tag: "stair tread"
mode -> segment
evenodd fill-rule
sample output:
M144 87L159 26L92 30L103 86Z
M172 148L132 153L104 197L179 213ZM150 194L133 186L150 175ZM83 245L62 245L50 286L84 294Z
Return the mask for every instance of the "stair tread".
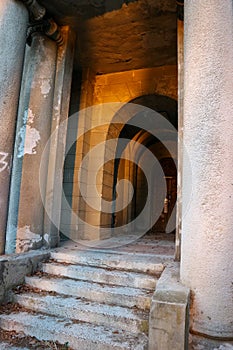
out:
M65 262L69 263L80 264L90 266L96 266L106 268L111 268L131 271L148 273L153 274L157 274L162 272L164 268L164 264L165 260L158 256L149 255L127 254L116 254L104 252L94 251L88 251L76 250L61 248L51 252L51 258L60 262Z
M1 328L9 331L14 330L17 332L24 332L25 335L33 336L42 341L58 341L61 345L68 341L72 349L80 348L83 350L88 350L95 347L95 350L108 350L112 349L119 350L124 349L145 350L147 345L147 337L143 334L137 334L137 335L124 331L104 326L95 326L84 323L75 323L68 319L54 317L42 314L31 314L27 312L14 312L8 315L4 314L0 315Z
M104 284L88 281L81 281L63 277L59 277L45 276L39 277L35 276L25 277L26 284L33 286L33 283L37 283L40 289L43 290L45 286L52 285L74 286L78 290L82 289L86 289L98 291L105 291L111 293L115 293L130 296L128 297L139 296L145 296L149 297L153 295L153 293L145 289L130 287L119 286L113 285Z
M70 297L58 295L55 296L51 295L41 295L37 293L25 293L21 294L16 294L13 299L20 304L25 300L32 301L34 302L31 305L32 309L36 310L36 302L44 303L46 305L51 305L56 308L57 307L71 308L75 311L82 311L100 313L107 315L129 318L137 320L144 320L148 318L148 313L144 312L140 310L124 307L112 305L103 304L89 301L87 302L70 296Z
M116 270L107 270L103 268L99 267L88 266L80 265L74 265L72 264L68 265L64 265L61 263L43 263L43 272L61 276L68 277L79 280L90 280L94 282L105 283L109 284L118 285L131 286L137 288L144 288L154 290L156 285L157 277L143 273L136 272L132 272Z
M58 295L54 296L48 294L46 295L41 295L37 293L25 293L21 294L16 294L13 300L25 309L54 316L70 318L70 319L99 325L104 325L119 328L134 333L143 332L148 333L149 313L141 310L118 306L86 301L70 297Z
M90 300L94 300L98 302L104 302L107 304L112 304L126 306L131 307L136 306L140 308L144 308L149 309L153 293L147 290L129 287L117 286L96 283L83 281L79 281L71 279L66 278L42 277L32 276L34 277L26 277L25 282L30 286L34 288L38 288L42 290L55 292L61 294L69 295Z

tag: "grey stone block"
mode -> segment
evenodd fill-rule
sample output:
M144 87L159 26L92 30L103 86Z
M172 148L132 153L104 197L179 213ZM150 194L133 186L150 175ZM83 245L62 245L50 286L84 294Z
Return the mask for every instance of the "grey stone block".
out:
M169 350L173 349L180 350L188 349L188 322L189 300L189 289L181 284L179 280L179 263L172 263L167 266L158 282L155 294L152 299L150 314L149 329L149 350Z
M25 276L32 274L38 269L41 262L49 259L50 255L49 251L36 250L38 251L32 251L22 254L16 254L5 256L0 257L0 303L7 302L11 300L11 290L15 287L24 283L25 281Z

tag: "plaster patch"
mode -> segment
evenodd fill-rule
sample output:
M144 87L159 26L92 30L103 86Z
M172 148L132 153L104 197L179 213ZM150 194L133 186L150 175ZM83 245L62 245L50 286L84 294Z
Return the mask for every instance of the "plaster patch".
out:
M49 93L51 89L51 87L50 80L46 79L45 78L42 82L40 87L42 95L44 95L44 97L48 97L47 96Z
M44 233L44 237L42 238L44 238L44 242L49 246L51 241L50 236L50 235L46 233L45 235Z
M23 157L24 153L24 145L25 141L26 127L27 121L29 110L27 110L29 109L25 110L23 117L23 122L21 127L19 131L17 136L18 142L17 158L19 158Z
M34 121L35 116L30 108L28 109L27 120L27 124L32 125Z
M22 121L22 125L19 131L17 136L18 140L18 147L17 158L22 158L26 153L30 154L34 154L36 153L34 149L37 145L40 139L40 137L39 132L32 128L31 127L34 122L35 116L30 108L25 110Z
M30 230L30 226L25 226L25 227L18 229L17 233L16 246L16 251L19 252L25 252L31 249L32 249L40 243L42 242L42 236L39 234L34 233Z
M33 155L31 154L36 154L36 150L35 150L40 140L40 133L35 128L31 128L28 124L26 127L26 133L24 149L24 154L28 154Z

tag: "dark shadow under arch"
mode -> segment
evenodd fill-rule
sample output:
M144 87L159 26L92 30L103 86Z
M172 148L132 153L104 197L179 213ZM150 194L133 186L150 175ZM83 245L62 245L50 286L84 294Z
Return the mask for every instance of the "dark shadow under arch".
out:
M163 115L166 119L170 121L173 126L177 129L178 123L177 101L169 97L161 95L150 94L141 96L129 101L129 103L132 103L147 107ZM122 128L119 134L119 139L122 138L126 139L131 140L142 130L144 129L127 124L121 127ZM120 158L123 151L120 147L117 147L115 162L114 167L113 188L112 197L114 201L116 198L116 188ZM152 145L160 141L152 135L150 135L147 139L145 146L149 148ZM111 226L114 227L115 223L115 215L113 212ZM140 113L140 117L144 118L143 117L143 113ZM133 121L134 117L130 120ZM135 118L139 118L136 115Z

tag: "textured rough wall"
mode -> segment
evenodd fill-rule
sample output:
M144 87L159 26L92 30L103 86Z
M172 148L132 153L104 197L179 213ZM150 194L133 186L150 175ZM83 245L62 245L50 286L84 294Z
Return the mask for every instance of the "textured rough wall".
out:
M77 32L77 44L78 48L76 56L76 65L91 69L95 72L102 73L109 73L141 68L172 64L176 64L176 2L173 0L141 0L135 1L129 0L125 1L121 0L91 0L87 1L63 0L41 0L41 2L53 15L59 24L71 25Z
M100 73L108 73L133 69L151 67L176 63L176 12L165 7L163 8L156 7L157 1L150 1L143 0L123 6L120 10L107 13L102 16L88 20L80 27L78 40L80 60L82 66L87 66L91 67L93 71Z
M94 92L94 104L113 102L128 102L137 97L149 94L156 94L168 96L176 100L177 98L177 68L175 64L171 66L166 66L135 70L97 76L96 77Z

